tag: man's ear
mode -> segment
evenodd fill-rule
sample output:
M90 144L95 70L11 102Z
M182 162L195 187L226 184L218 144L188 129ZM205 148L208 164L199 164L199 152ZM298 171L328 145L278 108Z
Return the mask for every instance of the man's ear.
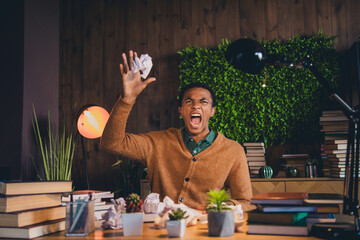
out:
M211 111L211 117L215 114L216 110L214 106Z
M182 108L180 107L178 107L178 112L181 117L182 115Z

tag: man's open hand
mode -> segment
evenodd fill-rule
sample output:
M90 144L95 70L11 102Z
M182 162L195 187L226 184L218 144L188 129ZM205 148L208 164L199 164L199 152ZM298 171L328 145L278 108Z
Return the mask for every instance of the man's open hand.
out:
M148 84L156 80L153 76L149 78L144 81L141 80L140 72L138 71L135 73L133 70L133 64L134 56L137 57L137 53L130 50L129 53L129 63L128 63L126 54L124 52L122 55L123 60L123 64L120 64L120 69L122 76L123 85L123 89L124 93L123 98L125 102L130 103L134 102L139 94L145 89Z

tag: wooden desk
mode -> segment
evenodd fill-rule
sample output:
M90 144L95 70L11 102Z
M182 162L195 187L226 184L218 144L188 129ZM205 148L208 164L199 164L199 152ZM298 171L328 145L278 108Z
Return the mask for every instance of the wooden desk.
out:
M142 239L146 240L159 239L175 239L173 238L168 238L167 231L166 229L153 229L154 223L145 223L143 227L143 234L140 236L130 236L124 237L123 234L122 229L116 230L101 230L101 221L96 221L96 230L92 235L85 237L65 237L65 231L46 236L41 237L36 239L55 239L68 240L91 239ZM236 233L230 237L208 237L208 231L207 224L202 224L198 223L197 225L187 228L185 236L181 239L194 239L198 240L207 239L222 239L233 240L237 239L246 240L317 240L320 238L310 237L290 236L268 235L249 235L242 233Z

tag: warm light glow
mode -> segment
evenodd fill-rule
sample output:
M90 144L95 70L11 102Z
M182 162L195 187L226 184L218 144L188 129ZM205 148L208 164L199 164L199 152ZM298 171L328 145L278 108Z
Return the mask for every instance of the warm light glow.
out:
M109 113L103 108L98 106L92 106L87 108L80 114L77 125L79 133L83 136L83 137L92 139L96 138L101 137L103 131L109 117Z

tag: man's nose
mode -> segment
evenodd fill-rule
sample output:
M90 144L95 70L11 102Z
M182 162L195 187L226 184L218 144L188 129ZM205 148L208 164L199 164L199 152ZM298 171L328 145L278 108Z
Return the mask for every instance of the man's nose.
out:
M200 102L198 101L193 101L192 106L194 108L199 108L200 106Z

